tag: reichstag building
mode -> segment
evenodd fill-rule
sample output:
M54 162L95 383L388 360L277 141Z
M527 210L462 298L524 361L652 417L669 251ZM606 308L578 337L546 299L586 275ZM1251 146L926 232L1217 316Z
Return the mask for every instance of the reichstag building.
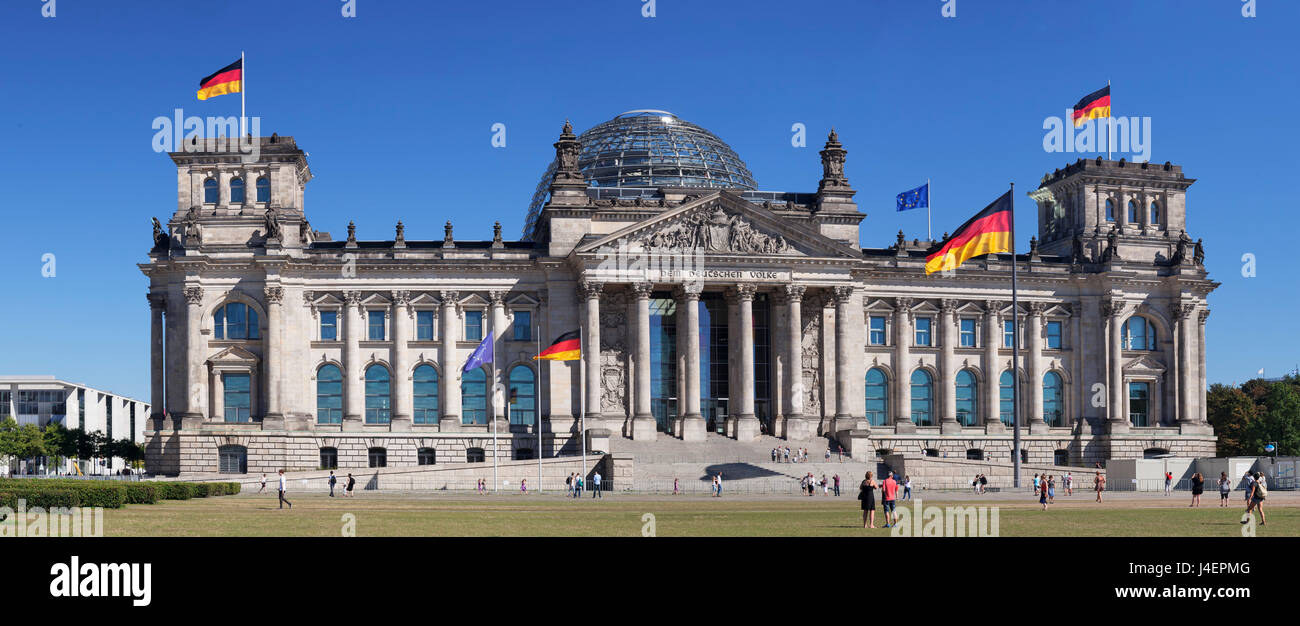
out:
M170 155L178 170L178 206L166 224L155 221L153 249L139 268L148 277L152 324L152 416L147 446L149 471L162 474L419 465L491 461L493 430L503 459L578 453L582 436L593 451L617 451L622 441L672 438L685 447L709 438L833 439L857 460L870 460L883 451L1011 461L1012 386L1018 385L1026 462L1077 464L1157 454L1213 456L1216 440L1206 420L1205 333L1208 294L1217 286L1204 270L1202 244L1186 233L1186 192L1193 182L1179 166L1083 158L1047 174L1018 206L1037 212L1037 231L1023 254L979 257L955 271L925 275L925 255L934 243L872 230L862 238L886 247L861 247L860 228L870 228L846 172L846 150L833 130L820 151L820 180L811 192L764 191L730 146L707 130L664 111L632 111L576 135L566 122L517 240L506 240L498 223L492 241L457 240L450 221L439 236L408 237L398 221L389 240L359 241L352 225L340 236L312 228L303 192L312 175L305 153L291 137L260 137L256 159L207 145ZM581 361L533 360L556 337L579 329L583 340ZM495 368L461 369L488 332L494 337ZM1012 372L1012 325L1020 329L1021 368ZM1011 263L1019 265L1019 309L1011 308ZM1004 183L989 184L991 200Z

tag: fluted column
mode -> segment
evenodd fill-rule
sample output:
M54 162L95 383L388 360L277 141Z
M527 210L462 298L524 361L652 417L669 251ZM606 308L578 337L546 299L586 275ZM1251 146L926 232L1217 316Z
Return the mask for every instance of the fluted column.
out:
M1029 384L1030 408L1028 412L1028 421L1031 433L1046 432L1049 426L1046 421L1043 407L1044 395L1043 386L1044 368L1042 352L1042 314L1044 310L1044 303L1031 301L1028 305L1029 313L1027 321L1028 356L1027 360Z
M805 401L807 390L803 381L802 348L803 338L802 299L805 292L805 286L791 284L782 286L782 294L788 310L789 327L788 328L786 368L786 403L784 428L774 429L774 433L782 434L789 439L792 431L806 433L807 429L804 415Z
M1208 426L1207 406L1206 361L1205 327L1210 311L1203 308L1198 312L1197 339L1198 368L1197 387L1197 423L1204 427Z
M600 297L603 290L603 283L588 281L584 281L579 284L579 291L584 307L583 315L582 354L585 370L585 386L584 413L587 421L586 428L590 429L601 427L601 421L600 322Z
M363 324L359 307L360 291L350 290L343 292L344 299L343 324L344 328L343 365L343 376L344 412L341 430L358 430L362 429L364 410L364 393L359 346L361 332Z
M1102 301L1102 315L1107 319L1109 336L1108 346L1109 358L1108 373L1109 397L1109 424L1111 433L1123 433L1128 431L1130 426L1128 421L1124 404L1122 341L1121 328L1125 306L1124 301L1109 297Z
M894 367L896 395L897 401L894 408L894 419L897 432L915 432L915 425L911 417L911 401L910 382L911 368L910 345L913 340L910 308L912 304L912 298L900 297L895 299L895 318L894 322L895 338L895 348Z
M755 352L753 318L753 304L756 290L753 284L743 284L736 287L735 292L738 308L739 358L740 394L736 412L736 421L735 438L740 441L752 441L758 439L761 434L755 411L755 373L754 358Z
M1192 315L1195 309L1195 304L1174 303L1171 307L1171 317L1175 325L1175 335L1174 339L1177 343L1177 356L1178 360L1177 375L1174 382L1177 386L1180 412L1177 416L1177 424L1181 426L1195 424L1199 419L1194 410L1193 391L1197 382L1193 347L1196 342L1193 327L1195 323Z
M705 437L705 421L701 412L701 382L699 303L702 286L696 283L683 285L678 291L679 315L684 312L686 317L684 345L686 352L685 398L686 412L681 429L683 441L703 441Z
M635 299L635 328L636 336L634 356L634 377L635 381L634 414L632 424L632 439L637 440L654 441L657 437L657 430L651 404L651 362L649 302L652 290L652 283L635 283L631 286Z
M496 428L501 432L509 432L509 426L506 414L508 398L507 374L504 369L507 364L499 360L505 356L503 348L504 334L508 323L505 310L505 298L508 292L499 290L489 291L493 352L495 379L490 382L488 398L490 413L497 422Z
M957 301L952 299L941 300L940 333L941 350L939 368L939 389L941 402L940 425L942 433L961 433L962 425L956 420L956 409L955 378L956 374L955 349L957 341L957 327L955 318Z
M266 349L264 355L266 400L263 418L263 429L281 429L285 427L282 407L282 391L281 380L284 374L281 370L282 356L283 310L282 306L283 288L278 285L267 285L264 290L267 313Z
M1006 428L1000 419L1000 379L1002 371L999 355L999 348L1002 343L1002 331L999 313L1003 303L999 301L985 301L984 362L984 394L985 406L984 424L987 432L1001 432Z
M151 409L152 429L161 430L165 427L164 423L165 407L165 370L166 364L164 340L165 325L164 320L164 312L166 304L165 295L160 293L149 293L148 298L151 314Z
M461 422L460 416L461 406L460 370L461 364L457 362L457 343L459 339L458 308L459 294L455 291L444 291L439 294L442 301L441 320L441 348L440 361L441 369L439 378L441 407L439 413L439 431L453 431L460 430Z
M851 314L850 309L854 287L850 286L838 286L832 291L836 302L835 317L835 341L836 361L835 365L836 385L836 406L834 431L854 428L852 409L853 403L852 394L854 374L858 372L855 362L860 363L862 358L862 345L855 345L851 338Z
M207 388L203 363L206 353L205 343L201 334L203 291L201 286L186 286L184 290L186 305L186 341L181 353L183 361L180 365L185 369L182 415L182 429L198 428L204 419L204 399L207 394Z
M393 311L391 324L393 383L393 412L390 429L394 431L405 431L411 429L413 408L413 387L408 346L411 328L410 292L404 290L392 291Z

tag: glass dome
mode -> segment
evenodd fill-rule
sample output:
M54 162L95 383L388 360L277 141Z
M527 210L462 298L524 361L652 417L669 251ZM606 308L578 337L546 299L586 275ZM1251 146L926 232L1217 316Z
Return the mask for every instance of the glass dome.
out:
M746 165L730 146L706 129L681 119L669 112L656 110L636 110L621 114L584 132L578 137L581 147L579 166L590 187L646 188L675 187L724 188L755 190L757 185ZM553 160L540 181L530 204L524 237L531 239L541 208L546 202L556 165Z

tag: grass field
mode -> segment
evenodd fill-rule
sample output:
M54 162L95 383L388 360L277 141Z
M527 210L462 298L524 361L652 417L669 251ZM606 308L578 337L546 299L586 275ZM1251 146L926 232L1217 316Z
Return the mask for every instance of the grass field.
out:
M558 495L376 494L363 492L351 500L316 494L291 494L293 509L278 510L275 494L249 494L140 505L105 511L105 536L341 536L351 513L355 536L641 536L646 513L654 515L654 534L662 537L721 536L888 537L890 529L863 530L857 501L852 497L738 497L615 495L598 500L573 500ZM1107 503L1096 504L1087 493L1063 499L1044 513L1035 501L962 497L951 493L924 497L924 506L997 506L1000 536L1240 536L1242 508L1234 497L1231 508L1217 508L1217 498L1206 497L1203 508L1187 508L1187 498L1113 494ZM1256 528L1256 536L1300 536L1300 497L1270 498L1267 525ZM883 525L883 517L878 510L876 524Z

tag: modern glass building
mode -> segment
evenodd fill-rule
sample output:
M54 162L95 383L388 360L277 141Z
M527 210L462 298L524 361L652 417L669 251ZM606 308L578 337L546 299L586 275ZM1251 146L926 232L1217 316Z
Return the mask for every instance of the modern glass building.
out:
M69 429L81 428L89 432L100 432L115 440L128 439L143 444L146 418L150 413L150 404L109 392L47 376L0 376L0 423L11 418L19 425L33 425L42 430L51 424L60 424ZM14 473L73 472L70 460L57 468L49 464L49 459L16 459L7 466L0 466L0 473ZM121 459L96 459L82 468L83 473L98 474L122 469L125 465Z

